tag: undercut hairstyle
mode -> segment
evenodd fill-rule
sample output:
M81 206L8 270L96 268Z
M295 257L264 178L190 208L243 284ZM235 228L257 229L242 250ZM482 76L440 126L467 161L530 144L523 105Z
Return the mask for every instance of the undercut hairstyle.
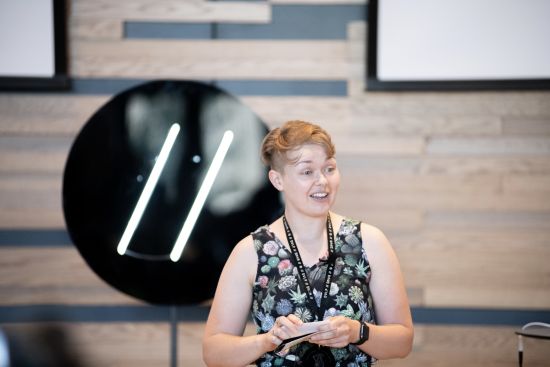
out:
M317 125L309 122L298 120L287 121L282 127L271 130L265 137L262 143L261 150L261 159L264 164L274 170L280 171L284 164L293 163L288 156L287 153L297 149L306 144L315 144L321 146L325 151L328 158L333 158L335 154L335 148L330 136L324 129Z

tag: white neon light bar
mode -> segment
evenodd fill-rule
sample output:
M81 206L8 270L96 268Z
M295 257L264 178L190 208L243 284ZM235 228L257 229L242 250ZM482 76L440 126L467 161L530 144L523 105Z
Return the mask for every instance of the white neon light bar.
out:
M170 258L173 262L177 262L181 256L204 204L227 153L232 142L234 135L232 131L226 130L221 141L195 199L172 250Z
M180 125L176 123L171 126L162 147L147 181L129 221L117 247L117 252L121 255L125 254L131 239L139 223L156 185L161 174L180 129Z

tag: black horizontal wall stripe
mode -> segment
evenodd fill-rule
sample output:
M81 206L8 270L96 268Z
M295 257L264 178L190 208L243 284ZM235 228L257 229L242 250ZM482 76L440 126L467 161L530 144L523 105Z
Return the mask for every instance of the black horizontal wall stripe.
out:
M131 88L148 81L147 79L136 79L114 78L113 79L107 78L73 78L71 91L75 94L90 95L106 95L117 94L127 89Z
M469 325L523 325L529 322L535 321L550 322L550 310L533 310L511 309L491 309L461 308L440 308L418 307L413 307L411 309L414 322L422 324L446 324Z
M347 96L347 80L335 80L331 81L319 80L219 80L215 81L209 80L193 80L205 83L215 85L233 95L242 96L260 95L265 96ZM76 78L72 80L72 93L82 95L113 95L148 81L147 79L127 79L87 78Z
M0 323L56 322L94 322L98 323L105 322L162 322L171 320L171 307L176 307L177 313L177 319L181 321L205 321L208 314L209 308L200 306L153 306L149 305L137 306L96 306L74 305L53 305L0 306Z
M222 89L239 96L255 95L270 96L284 96L288 95L301 96L347 96L347 81L313 81L309 80L297 81L288 81L274 80L270 81L254 80L244 80L238 81L218 80L215 85Z
M65 229L48 229L44 230L38 229L33 230L29 229L19 230L14 229L10 230L2 229L4 230L0 230L0 246L37 247L45 246L49 247L56 246L63 246L72 245L72 242L68 233Z
M186 23L162 22L126 21L128 22L124 22L124 38L131 39L196 39L194 40L210 39L214 38L211 23Z
M107 322L167 322L171 320L170 312L172 307L176 307L178 321L205 321L208 315L209 307L201 306L155 306L151 305L125 306L46 305L26 305L24 306L0 306L0 323L20 323L57 321L70 322L92 322L96 323ZM453 308L412 307L413 320L417 324L474 325L521 326L531 321L550 322L550 310L493 309Z
M125 38L146 39L237 39L318 40L335 40L347 38L347 24L351 21L361 21L366 19L366 5L354 4L343 4L339 5L271 5L271 22L266 24L232 23L196 23L174 22L153 22L133 21L125 22L124 29ZM212 31L210 24L216 24L215 35Z

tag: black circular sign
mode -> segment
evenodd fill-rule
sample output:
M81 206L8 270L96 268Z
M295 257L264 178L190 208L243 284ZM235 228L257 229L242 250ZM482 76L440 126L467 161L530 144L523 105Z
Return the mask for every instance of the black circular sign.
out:
M90 267L104 280L117 289L130 295L155 304L183 304L196 303L212 297L221 269L234 245L257 227L270 222L282 212L279 194L267 180L267 173L259 158L261 141L267 132L266 126L251 110L229 94L213 86L191 81L154 81L133 88L118 94L95 113L79 133L71 149L65 168L63 186L63 206L67 227L72 240Z

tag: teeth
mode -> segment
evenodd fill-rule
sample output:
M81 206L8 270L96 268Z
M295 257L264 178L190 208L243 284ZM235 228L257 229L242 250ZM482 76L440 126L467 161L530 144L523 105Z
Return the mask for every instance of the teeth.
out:
M315 193L311 195L311 197L318 198L324 198L328 196L328 194L326 193Z

